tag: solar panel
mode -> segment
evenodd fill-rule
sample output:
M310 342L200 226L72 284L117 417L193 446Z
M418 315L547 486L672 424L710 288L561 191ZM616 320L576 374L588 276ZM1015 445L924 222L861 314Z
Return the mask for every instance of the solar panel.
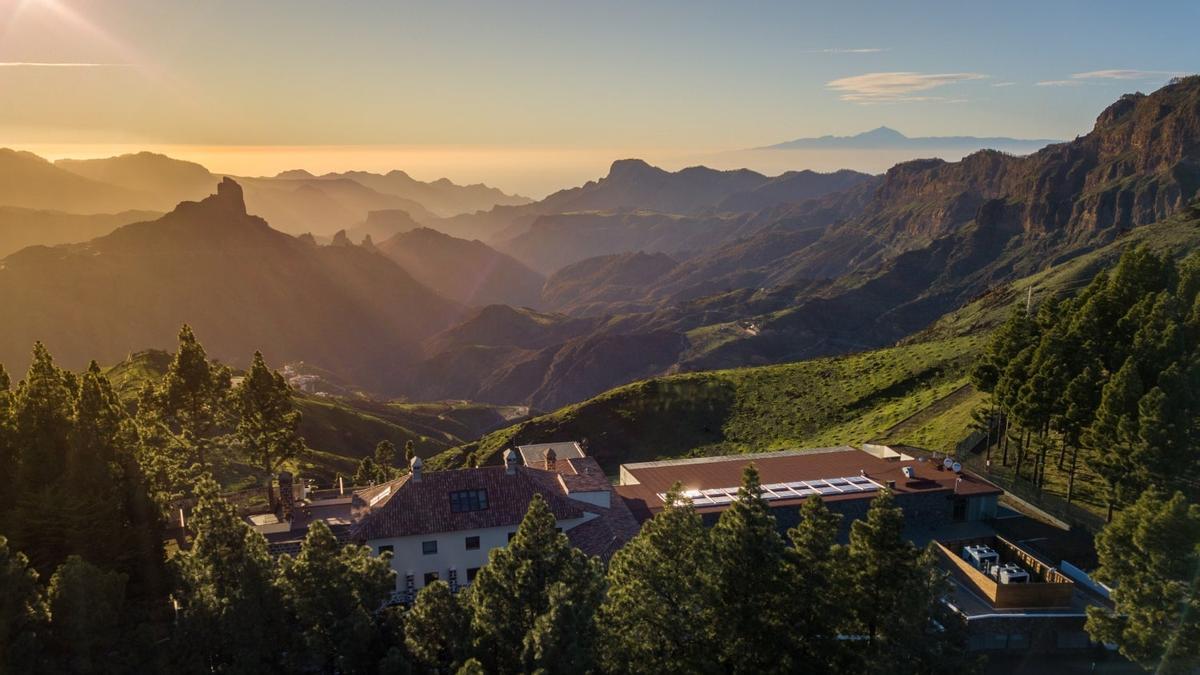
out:
M868 492L878 490L880 486L864 476L853 476L780 483L762 484L762 498L768 501L808 497L816 494L831 495ZM727 505L737 499L738 487L722 487L686 491L682 495L692 500L694 505L699 506ZM658 493L659 498L666 503L666 493Z

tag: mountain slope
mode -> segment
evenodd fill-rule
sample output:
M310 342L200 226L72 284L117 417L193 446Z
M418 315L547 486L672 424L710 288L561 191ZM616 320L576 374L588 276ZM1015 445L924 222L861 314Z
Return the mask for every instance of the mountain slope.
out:
M523 205L533 201L519 195L509 195L498 189L482 184L458 185L445 178L430 182L423 182L412 178L404 171L394 170L385 174L357 171L325 174L319 178L327 180L343 178L352 180L379 192L405 198L419 203L437 216L445 217L488 210L498 205L507 206Z
M109 213L133 209L153 209L155 200L152 196L101 182L75 174L31 153L0 148L0 205L4 205L30 209L47 209L77 213Z
M151 211L127 211L111 214L82 215L55 211L25 209L14 207L0 206L0 258L32 245L54 245L85 241L110 232L121 226L158 217L159 213Z
M544 278L514 259L489 247L481 242L458 239L427 228L419 228L397 234L377 244L378 250L410 273L415 279L444 296L467 305L509 304L518 306L539 304Z
M1126 249L1137 245L1181 257L1200 249L1200 210L1200 206L1163 221L1136 229L1127 236L1039 272L998 287L954 311L900 345L857 354L751 368L679 374L633 383L498 431L435 458L434 466L457 466L468 453L481 462L497 462L502 449L519 444L587 437L593 452L609 471L623 462L852 443L875 442L913 445L947 453L970 432L971 411L984 400L968 383L968 372L991 330L1000 324L1014 305L1067 297L1084 288L1096 274L1113 266Z
M579 187L558 191L541 201L521 206L499 206L487 212L458 216L426 224L449 234L495 242L511 239L525 232L539 217L580 212L655 212L680 216L699 216L723 211L722 202L737 195L735 202L740 208L733 210L758 210L784 203L803 201L845 188L857 181L868 180L868 175L851 172L820 174L812 172L793 172L773 179L748 169L721 171L700 166L669 172L638 159L626 159L613 162L607 176ZM604 251L608 253L626 252L633 249ZM579 260L591 256L581 255L573 259Z
M1101 114L1092 133L1022 158L985 150L954 163L928 159L898 165L880 179L828 197L837 201L825 220L781 222L759 228L743 238L682 259L669 273L631 295L628 302L656 301L652 309L607 317L591 335L572 338L581 344L590 337L627 338L671 332L685 339L672 364L661 364L662 352L652 352L641 362L627 355L621 363L627 380L649 374L723 368L794 361L882 347L902 339L988 290L1089 252L1182 210L1200 187L1200 76L1175 82L1150 95L1127 95ZM551 355L546 348L524 362L544 366L557 357L588 358L563 343ZM582 386L569 392L564 388L542 400L569 400L589 392ZM526 379L524 385L540 392L542 384ZM484 377L493 382L498 372L489 368Z
M640 252L594 257L562 268L548 278L540 296L544 305L555 310L580 315L613 313L614 303L625 303L638 296L677 266L676 261L664 253L650 254Z
M428 290L384 256L358 247L316 247L271 229L263 219L247 215L240 187L227 178L215 194L200 202L184 202L160 220L129 225L82 245L27 248L0 261L0 312L5 318L5 330L0 332L0 361L18 372L25 367L32 342L41 339L66 366L79 368L92 358L114 363L136 348L172 346L179 324L190 322L214 357L235 364L245 363L256 349L263 349L273 362L303 360L384 393L395 388L397 376L420 357L419 341L450 324L460 313L459 307Z
M207 195L218 178L201 165L150 152L142 152L107 158L83 160L71 159L61 159L54 162L55 166L89 179L146 195L154 200L154 209L163 211L171 209L177 202L200 199Z

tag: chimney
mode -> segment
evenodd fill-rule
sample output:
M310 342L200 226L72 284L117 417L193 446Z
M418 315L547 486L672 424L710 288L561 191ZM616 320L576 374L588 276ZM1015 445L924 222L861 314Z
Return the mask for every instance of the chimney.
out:
M545 455L545 469L549 471L554 471L556 468L556 453L553 448L547 448Z
M278 476L279 494L280 498L281 518L283 520L292 521L295 503L293 487L293 475L289 472L281 472Z
M414 456L410 463L411 480L414 482L420 482L422 478L422 471L423 463L420 457Z
M520 460L519 454L514 449L507 449L503 455L506 469L506 473L510 475L514 475Z

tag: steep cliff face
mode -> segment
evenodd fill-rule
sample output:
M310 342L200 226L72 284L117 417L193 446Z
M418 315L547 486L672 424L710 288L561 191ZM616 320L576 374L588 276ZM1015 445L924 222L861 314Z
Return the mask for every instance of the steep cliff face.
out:
M861 213L829 231L795 260L794 276L834 276L868 269L904 252L922 249L938 239L954 236L981 216L981 209L990 207L993 224L1002 215L1006 225L1017 226L1008 245L1067 254L1071 250L1107 242L1128 229L1161 220L1185 206L1200 191L1200 76L1181 79L1151 94L1132 94L1123 97L1100 114L1091 132L1072 141L1048 146L1032 155L1018 157L992 150L980 151L953 163L935 159L905 162L890 169Z

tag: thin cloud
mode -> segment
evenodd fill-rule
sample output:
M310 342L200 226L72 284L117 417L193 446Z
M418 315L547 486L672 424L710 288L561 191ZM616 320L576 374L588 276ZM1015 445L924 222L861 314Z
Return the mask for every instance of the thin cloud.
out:
M1003 81L1001 82L997 82L990 85L993 87L1007 87L1012 86L1016 84L1016 82L1008 81Z
M1168 71L1124 69L1111 69L1072 74L1071 79L1087 80L1092 79L1132 80L1151 79L1162 77L1171 77L1183 75L1183 72Z
M803 50L807 53L851 54L877 53L890 51L890 48L814 48Z
M828 89L840 92L840 100L862 104L905 102L922 102L945 101L944 97L928 95L921 93L965 81L987 79L987 75L976 73L950 73L932 74L912 72L879 72L837 79L825 84Z
M1131 69L1106 69L1072 74L1069 79L1046 80L1037 82L1036 86L1053 87L1076 87L1088 84L1098 84L1102 81L1126 81L1159 79L1184 75L1186 73L1175 71L1141 70Z
M132 64L114 63L63 62L0 62L0 67L5 68L100 68L115 67L119 68L132 66Z

